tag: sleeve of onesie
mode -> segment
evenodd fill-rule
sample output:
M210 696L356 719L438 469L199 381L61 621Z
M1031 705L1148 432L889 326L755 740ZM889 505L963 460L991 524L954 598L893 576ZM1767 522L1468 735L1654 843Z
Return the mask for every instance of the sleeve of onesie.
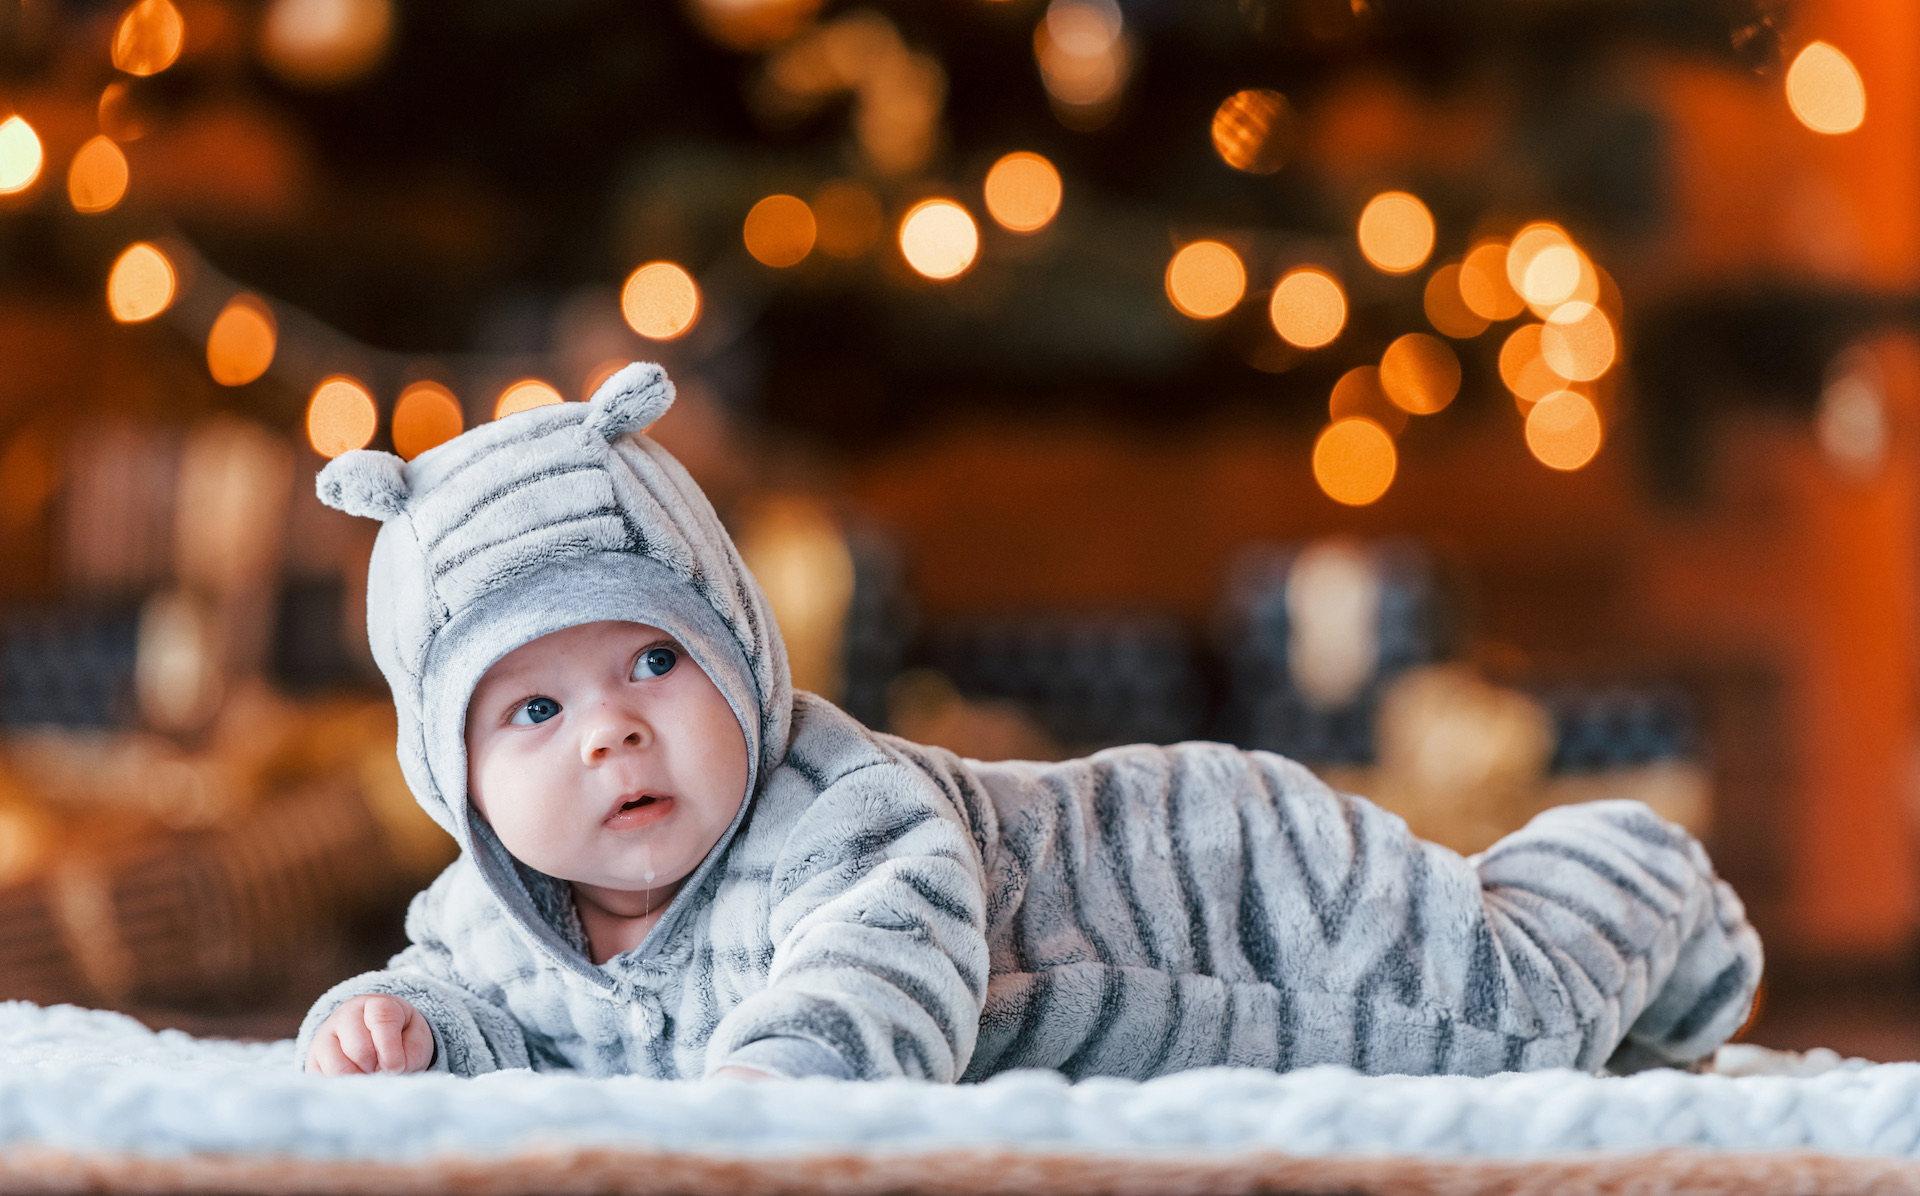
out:
M903 765L887 761L858 769L829 784L798 819L775 864L770 925L774 951L766 988L749 997L722 1019L708 1045L708 1071L737 1065L789 1077L821 1075L860 1080L902 1076L952 1083L964 1070L975 1043L989 972L982 865L962 815L930 780Z
M467 987L452 965L452 956L441 932L442 907L465 860L455 863L432 887L416 896L407 915L406 930L413 945L395 956L384 969L355 976L333 987L319 998L305 1017L296 1040L295 1065L304 1071L309 1048L320 1027L333 1012L352 997L375 994L393 995L408 1002L425 1018L434 1035L435 1050L430 1070L470 1077L495 1070L529 1067L529 1057L522 1028L507 1012ZM490 904L474 911L483 917L492 910Z

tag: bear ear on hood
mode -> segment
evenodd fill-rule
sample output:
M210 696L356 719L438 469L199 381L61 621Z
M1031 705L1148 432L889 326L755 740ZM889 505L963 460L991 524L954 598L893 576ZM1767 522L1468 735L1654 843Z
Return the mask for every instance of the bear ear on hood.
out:
M349 451L332 460L316 478L316 490L321 501L328 506L353 515L385 521L405 513L410 497L402 459L391 453L365 449Z
M603 383L589 401L589 409L584 421L587 428L608 443L645 428L659 419L672 406L676 390L662 367L654 363L636 362L621 369Z

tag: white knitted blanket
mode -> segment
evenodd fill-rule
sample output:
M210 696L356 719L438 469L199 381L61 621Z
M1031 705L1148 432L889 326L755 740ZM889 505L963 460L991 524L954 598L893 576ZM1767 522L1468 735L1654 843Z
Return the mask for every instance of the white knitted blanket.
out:
M786 1160L960 1158L1012 1159L1267 1160L1395 1156L1518 1161L1690 1148L1733 1154L1777 1151L1781 1160L1832 1155L1878 1160L1866 1190L1902 1190L1920 1175L1920 1064L1844 1063L1729 1047L1722 1068L1821 1074L1690 1075L1666 1070L1613 1079L1560 1071L1478 1078L1370 1078L1332 1067L1282 1074L1218 1068L1141 1082L1094 1080L1071 1085L1051 1073L1012 1073L976 1087L896 1082L679 1083L504 1071L469 1080L437 1075L327 1079L296 1073L289 1043L247 1045L151 1031L116 1013L0 1003L0 1190L320 1190L326 1163L386 1166L374 1188L406 1189L407 1167L459 1159L467 1190L537 1190L523 1169L527 1158L568 1161L589 1157L728 1159L749 1165L731 1184L764 1190L878 1190L842 1168L825 1184L757 1164ZM518 1183L486 1183L488 1160L522 1166ZM699 1190L701 1183L659 1181L630 1183L624 1190ZM180 1162L218 1160L226 1172L181 1170ZM890 1184L912 1187L913 1170L893 1168ZM1109 1173L1099 1190L1125 1190L1124 1173ZM1027 1190L1091 1188L1036 1180ZM555 1172L551 1190L584 1189ZM246 1161L272 1161L277 1172L247 1171Z

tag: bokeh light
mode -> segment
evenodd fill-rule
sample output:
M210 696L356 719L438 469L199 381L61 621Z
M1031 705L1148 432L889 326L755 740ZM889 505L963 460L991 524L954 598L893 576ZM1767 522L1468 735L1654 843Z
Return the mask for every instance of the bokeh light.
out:
M1328 410L1330 420L1335 422L1352 417L1364 417L1379 425L1391 435L1397 436L1406 427L1409 413L1392 403L1382 385L1380 368L1373 366L1359 366L1345 372L1335 384L1329 395Z
M150 76L168 67L177 59L185 41L185 23L178 9L168 0L140 0L126 10L117 26L111 47L111 59L116 68L133 76Z
M1057 105L1056 111L1069 126L1090 131L1110 118L1129 71L1127 48L1122 36L1123 16L1116 0L1053 0L1034 32L1034 53L1047 91Z
M541 379L527 378L512 383L503 390L495 404L494 418L498 419L535 408L562 403L564 399L555 387Z
M1601 446L1602 430L1599 415L1589 398L1572 391L1562 390L1547 395L1534 405L1526 416L1525 435L1529 449L1538 460L1556 470L1569 471L1578 469L1592 459Z
M1449 263L1434 271L1426 285L1423 297L1423 305L1429 321L1436 330L1455 339L1467 339L1477 336L1489 326L1489 319L1475 311L1465 302L1461 289L1461 264Z
M229 300L213 323L207 342L207 358L210 375L221 385L238 386L254 381L266 372L274 358L277 346L277 325L270 308L254 295L240 294Z
M1363 254L1372 265L1384 272L1398 274L1410 272L1425 262L1434 244L1435 228L1432 216L1423 202L1408 192L1385 192L1371 199L1361 214L1357 228L1358 241Z
M336 375L323 380L316 388L310 400L306 422L309 441L316 452L330 458L364 447L371 442L377 428L378 412L370 393L357 379L343 375Z
M1339 336L1346 322L1347 308L1345 294L1337 280L1323 271L1308 267L1287 272L1275 287L1269 303L1269 318L1276 332L1288 343L1301 348L1318 348L1330 343Z
M1041 155L1025 151L1006 154L990 168L984 183L984 201L989 214L1003 227L1016 232L1033 232L1050 223L1060 208L1063 192L1061 176L1051 162Z
M816 241L817 227L813 213L806 202L793 195L777 194L761 199L749 212L743 224L743 240L750 254L764 265L777 268L795 266L809 255Z
M1309 266L1288 271L1276 284L1268 304L1269 320L1277 334L1291 346L1308 349L1323 347L1337 338L1343 329L1347 318L1346 296L1339 282L1325 271Z
M1361 417L1350 417L1333 422L1320 435L1313 449L1312 466L1316 481L1328 496L1345 505L1358 506L1370 504L1383 495L1391 485L1397 468L1397 456L1391 436L1374 421Z
M1507 275L1508 243L1500 240L1487 240L1476 244L1461 264L1459 283L1461 299L1471 311L1489 321L1512 319L1526 309L1526 302L1512 285Z
M341 86L365 75L381 61L392 34L393 14L390 0L273 0L260 27L260 56L271 71L288 82L313 89Z
M1398 407L1412 414L1432 414L1448 406L1459 391L1462 375L1460 362L1450 347L1438 338L1422 333L1408 333L1396 339L1383 354L1380 367L1381 384L1390 400Z
M1216 318L1233 309L1245 295L1247 278L1244 265L1233 249L1219 242L1207 240L1194 242L1182 247L1169 262L1165 279L1166 291L1173 304L1184 314L1197 319Z
M1860 74L1846 54L1828 43L1816 41L1807 46L1796 56L1787 73L1785 87L1790 110L1808 129L1825 134L1841 134L1853 131L1863 123L1866 109L1866 93Z
M151 319L165 311L174 299L177 281L173 265L163 252L149 243L137 242L129 247L117 258L110 271L107 284L108 307L114 319L124 323L134 323Z
M138 140L150 132L151 119L145 105L138 101L128 79L117 79L104 88L97 106L97 122L102 132L116 141L123 143Z
M409 385L400 394L392 416L391 433L395 451L404 459L410 460L457 435L463 430L464 416L460 403L450 390L435 381L419 381Z
M696 322L700 311L699 291L692 277L677 264L662 261L642 265L629 276L622 290L621 309L626 322L640 335L657 340L673 339L686 333Z
M1599 378L1613 365L1617 352L1617 344L1611 323L1600 308L1585 302L1569 302L1556 309L1547 319L1540 334L1540 353L1547 366L1561 376L1573 381L1589 381Z
M113 208L125 194L129 180L129 168L124 154L110 137L97 135L83 144L74 157L69 169L67 183L69 199L76 211L84 213L99 213Z
M1541 351L1543 324L1529 323L1516 328L1503 344L1499 356L1499 371L1503 381L1516 398L1525 403L1537 402L1550 394L1565 388L1569 380L1558 374L1546 361Z
M864 254L880 240L884 226L883 212L879 201L868 188L849 179L826 183L815 195L811 205L816 221L818 247L825 253L836 258L851 259Z
M17 193L32 185L39 175L44 161L44 153L39 137L25 119L16 115L0 123L0 194Z
M1286 98L1280 93L1264 89L1248 89L1236 93L1223 101L1214 114L1211 127L1212 143L1218 154L1231 167L1252 174L1270 174L1279 170L1290 156L1295 134L1294 116Z
M962 206L952 200L930 199L915 205L902 219L899 230L899 244L904 257L914 270L926 277L937 280L951 279L963 273L973 264L979 245L978 230L972 218Z
M1597 276L1585 256L1558 225L1547 222L1536 222L1521 229L1512 240L1506 255L1506 275L1508 283L1535 312L1542 317L1565 302L1576 300L1592 303L1598 298Z

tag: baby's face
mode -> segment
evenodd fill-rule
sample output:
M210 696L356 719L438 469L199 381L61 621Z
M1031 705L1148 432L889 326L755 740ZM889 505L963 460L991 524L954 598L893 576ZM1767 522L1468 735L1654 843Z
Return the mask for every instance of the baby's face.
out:
M683 648L659 629L637 623L604 621L558 631L520 647L495 664L480 681L469 704L466 727L471 799L515 858L550 875L616 893L642 894L672 888L698 865L730 824L745 795L748 764L744 732L723 695Z

